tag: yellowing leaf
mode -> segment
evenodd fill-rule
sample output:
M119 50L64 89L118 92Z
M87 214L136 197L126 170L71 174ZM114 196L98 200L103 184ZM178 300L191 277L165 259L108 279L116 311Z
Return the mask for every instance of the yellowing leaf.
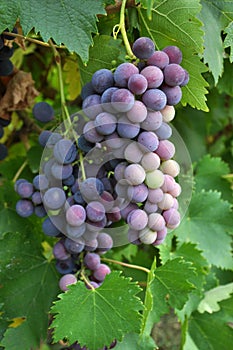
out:
M26 319L25 317L16 317L12 319L12 323L8 326L11 328L16 328L20 326Z
M80 73L78 69L78 65L77 61L67 57L63 67L64 72L65 76L65 82L67 83L68 87L68 94L67 98L70 100L74 100L80 93L81 92L81 88Z

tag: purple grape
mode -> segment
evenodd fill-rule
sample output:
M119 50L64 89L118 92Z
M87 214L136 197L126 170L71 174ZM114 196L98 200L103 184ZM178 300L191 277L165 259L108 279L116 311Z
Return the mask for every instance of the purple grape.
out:
M154 151L158 148L159 142L157 135L154 132L150 131L144 131L139 134L138 139L139 144L143 146L143 150Z
M140 123L144 121L146 119L147 115L147 109L145 105L140 101L136 100L133 106L130 111L127 112L127 117L131 122L136 123Z
M124 175L126 180L132 185L137 185L142 184L145 179L146 176L145 171L140 164L130 164L130 165L126 167Z
M84 238L83 240L82 237L78 237L80 238L75 240L75 241L69 238L66 238L65 241L65 247L69 253L70 252L72 254L77 254L83 251L85 244Z
M76 283L77 281L77 279L75 275L73 274L67 274L63 275L59 281L59 286L61 290L65 292L66 291L68 290L68 286Z
M30 198L32 195L34 191L33 185L30 183L26 181L23 181L16 186L16 191L21 198Z
M55 259L60 260L65 260L69 258L70 257L70 253L68 253L64 245L64 241L63 240L59 240L61 241L56 242L53 248L53 254Z
M167 54L165 52L161 51L155 51L153 55L147 60L147 65L154 66L156 66L160 68L160 69L164 69L169 63L169 58Z
M52 165L51 170L51 172L55 179L61 180L65 180L72 176L73 168L71 164L63 165L56 162Z
M150 38L146 37L140 37L133 43L132 50L134 54L137 58L143 59L147 59L152 56L155 51L155 46L153 42Z
M106 89L111 87L114 85L114 81L112 72L110 70L106 69L100 69L93 74L92 79L92 85L94 89L97 93L102 94Z
M185 69L184 68L185 75L184 79L180 85L179 83L180 87L186 86L188 84L190 77L188 71Z
M158 207L162 210L167 210L173 207L174 201L174 199L172 195L168 193L164 193L164 195L162 201L158 203Z
M121 63L116 69L114 73L114 79L117 87L127 87L128 85L128 81L131 75L132 76L134 74L138 74L139 72L138 68L134 65L131 63Z
M11 122L10 118L9 120L4 119L0 117L0 125L4 127L8 126Z
M164 220L165 218L166 225L168 228L172 229L177 228L180 222L180 216L179 212L175 209L174 208L170 208L170 209L164 211L163 214Z
M94 144L86 140L84 135L83 134L79 136L78 141L78 149L79 149L85 153L88 153L94 146Z
M109 250L113 247L113 241L110 235L106 233L102 232L100 233L99 233L97 237L98 245L98 251L103 252L105 252Z
M181 191L181 187L180 184L175 182L173 189L172 189L168 192L174 197L178 197L181 193L182 189Z
M35 176L33 180L33 184L36 190L43 191L47 189L48 189L49 185L49 182L46 176L41 174L36 176Z
M62 183L64 186L68 186L71 187L75 182L75 177L71 174L68 178L64 179L63 179ZM66 167L68 166L63 166Z
M159 143L157 150L156 148L156 153L162 160L166 160L170 159L174 156L175 152L175 147L173 143L168 140L164 139L166 140L160 140Z
M90 281L89 284L95 289L99 288L100 287L100 283L98 283L94 281ZM83 347L77 348L77 350L88 350L85 346ZM90 286L86 284L86 288L88 289L92 289L91 288ZM74 349L76 350L76 348Z
M37 205L36 207L35 205L34 212L34 213L36 216L41 218L46 216L47 214L47 213L43 205Z
M52 218L48 217L43 221L42 228L42 229L45 234L45 235L55 237L59 235L60 235L60 231L59 229L54 223L51 219Z
M64 164L68 164L73 162L76 158L77 154L77 151L75 146L71 140L65 139L61 139L55 144L53 154L54 152L54 156L58 163Z
M97 115L95 120L94 123L96 130L100 135L109 135L113 133L115 131L116 127L117 120L115 116L111 114L106 112L102 112L101 114Z
M183 68L179 65L174 63L167 65L164 70L164 80L167 85L172 86L176 86L181 84L184 80L185 76L185 72Z
M92 94L85 98L82 104L82 108L87 116L91 119L93 119L99 114L102 112L101 102L101 98L100 95L96 94Z
M148 86L148 82L145 76L142 75L144 74L134 74L129 78L128 83L128 88L132 93L136 95L140 95L144 93L146 90Z
M130 110L133 107L134 103L134 95L128 90L124 88L121 88L113 92L111 99L111 103L112 105L117 111L122 112L126 112Z
M160 202L163 198L163 192L161 188L157 188L155 189L149 189L148 196L148 200L152 203L156 203L156 204Z
M132 244L136 245L140 245L141 243L141 241L139 239L139 231L131 229L129 229L128 232L128 241Z
M89 202L86 208L86 212L88 219L92 221L93 222L98 222L103 220L105 215L105 209L103 205L99 202L95 201Z
M71 257L64 260L57 260L55 265L58 272L61 274L65 275L71 273L75 270L75 265L73 260Z
M141 128L147 131L153 131L157 129L161 126L163 119L163 117L160 111L148 111L146 118L141 124Z
M86 123L83 129L84 136L87 141L93 143L99 142L103 140L103 135L100 135L97 131L95 127L95 125L94 121L90 121Z
M169 192L173 190L175 186L176 183L173 177L167 174L165 174L164 177L164 182L162 186L161 187L162 191L165 192Z
M140 147L139 143L134 141L135 142L131 142L126 148L124 152L124 156L126 160L130 163L139 163L141 160L143 156L143 152L146 151Z
M146 213L148 214L157 212L158 208L158 205L147 200L145 203L143 208Z
M34 207L31 201L27 199L20 199L16 204L16 210L17 214L21 216L22 217L28 217L32 215L34 211Z
M80 205L79 205L76 204L69 207L66 212L66 219L68 224L72 226L80 226L85 222L86 216L86 212L84 208Z
M68 224L66 226L66 236L74 240L74 241L78 238L80 237L85 233L86 229L86 224L84 223L79 226L72 226Z
M98 246L98 242L97 239L93 239L89 240L85 239L85 246L84 250L86 251L90 251L91 252L96 250Z
M43 147L45 147L48 140L52 134L52 132L48 130L43 130L40 134L38 140L39 144Z
M8 154L8 152L7 148L4 144L0 144L0 161L6 158Z
M148 227L154 231L160 231L164 229L166 224L164 219L162 215L158 213L150 213L148 217Z
M105 264L100 264L98 268L94 271L93 276L97 281L102 282L103 282L107 274L110 274L111 271L109 267Z
M146 66L141 72L142 75L146 78L148 85L148 89L157 88L161 85L164 79L164 77L163 73L161 69L155 66Z
M145 105L149 108L153 110L158 111L162 110L165 106L167 102L167 98L164 92L159 89L149 89L151 90L147 90L142 96L142 100Z
M104 191L101 195L99 199L100 203L102 203L104 207L106 212L110 212L108 211L113 207L114 203L114 199L111 193L110 193L106 191Z
M1 124L0 125L0 137L1 139L4 135L4 130Z
M84 258L84 265L89 269L93 271L97 269L100 265L101 264L100 257L98 254L94 253L87 253Z
M95 94L95 91L92 85L91 81L89 82L87 82L82 88L81 93L81 97L83 101L86 97L87 97L93 94Z
M32 196L31 198L34 205L38 205L42 203L42 197L40 192L39 191L35 191L32 195Z
M179 103L182 97L182 91L180 87L178 86L171 87L165 84L161 86L161 89L165 94L167 98L167 104L171 106L175 105Z
M132 123L125 117L121 117L118 122L117 128L117 132L121 138L124 138L131 139L137 136L140 130L140 126L139 123Z
M113 207L107 214L107 219L112 222L119 222L121 218L121 212L119 207Z
M41 122L45 123L49 122L54 119L54 115L55 113L53 107L46 102L39 102L35 104L32 110L33 116L34 114L35 119Z
M160 165L160 160L159 156L155 153L151 152L146 152L148 153L144 154L141 160L141 164L145 171L152 171L158 169Z
M180 49L176 46L168 46L161 50L167 54L169 58L169 62L170 64L173 63L180 64L182 60L182 53Z
M135 230L140 230L144 229L147 225L148 221L148 217L145 211L144 211L140 209L137 209L130 212L127 217L127 222L130 228L134 229Z
M167 233L167 229L165 226L163 229L157 232L157 239L155 239L159 241L162 240L166 237Z
M60 140L62 140L62 135L58 134L60 133L52 132L47 141L46 146L46 147L51 148L53 148L56 143Z
M82 195L85 200L94 200L98 199L101 194L102 196L102 194L104 190L104 186L102 182L98 178L90 177L80 183L80 190Z
M62 208L66 201L66 196L65 192L61 189L57 187L53 187L51 188L50 188L44 193L43 200L44 205L49 209L53 210L57 210L61 208Z
M161 126L157 129L155 131L156 135L157 135L159 140L165 140L171 137L172 133L172 128L166 123L162 122Z
M148 189L146 185L145 184L142 184L134 186L129 186L127 191L128 197L129 198L131 202L136 203L141 203L145 201L148 195Z
M86 204L85 200L84 200L80 191L81 190L79 190L75 192L73 197L74 199L74 201L75 203L80 205L83 206Z

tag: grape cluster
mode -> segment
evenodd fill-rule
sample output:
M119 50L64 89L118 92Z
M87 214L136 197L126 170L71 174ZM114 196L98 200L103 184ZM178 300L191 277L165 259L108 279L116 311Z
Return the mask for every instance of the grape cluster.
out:
M174 229L179 225L180 217L177 198L181 192L181 187L176 180L180 170L178 163L174 160L175 146L169 139L173 133L169 123L175 116L174 106L180 101L182 94L181 88L188 83L189 76L186 70L181 67L182 53L177 46L169 46L160 51L155 51L154 43L148 38L139 38L134 43L132 49L137 59L135 63L121 63L114 72L107 69L100 69L93 74L92 80L83 87L81 95L83 99L82 111L71 117L72 127L72 138L68 129L57 131L44 130L39 137L39 144L45 148L40 174L34 177L32 184L22 178L15 183L15 190L22 197L15 206L18 214L25 217L35 214L41 217L48 215L42 223L44 234L58 238L53 250L57 269L62 275L59 284L62 291L66 291L68 285L76 283L79 272L85 267L88 275L87 288L98 288L103 282L106 275L110 273L110 268L101 262L101 256L114 246L130 242L134 244L150 244L157 246L163 242L169 229ZM42 122L49 121L55 113L41 102L34 107L34 116ZM120 224L128 224L128 235L122 240L112 234L111 229Z

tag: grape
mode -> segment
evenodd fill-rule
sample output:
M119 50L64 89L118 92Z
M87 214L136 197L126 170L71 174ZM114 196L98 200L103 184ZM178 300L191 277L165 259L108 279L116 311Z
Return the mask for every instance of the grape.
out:
M109 267L105 264L100 264L98 268L94 270L93 276L96 280L100 282L104 281L105 278L108 273L109 275L111 271Z
M161 89L165 94L167 99L167 104L172 106L178 104L180 101L182 97L182 92L180 87L178 86L171 87L167 85L163 85L162 84Z
M83 206L86 204L85 200L84 200L80 191L81 190L77 190L74 194L73 199L74 197L74 201L75 203L80 205Z
M46 176L41 174L36 176L35 176L33 180L33 184L36 190L42 191L46 190L49 186L49 182Z
M75 177L71 174L70 176L65 179L63 179L62 183L64 186L68 186L71 187L75 182ZM65 168L70 166L68 165L64 166Z
M55 259L60 260L65 260L69 258L70 256L70 252L69 254L65 248L63 239L62 241L61 239L60 241L56 242L53 248L53 254Z
M83 251L85 244L84 239L81 238L83 237L78 237L80 238L75 240L75 241L69 238L66 238L65 241L65 247L69 253L70 252L72 254L77 254Z
M80 226L85 222L86 216L86 212L84 208L80 205L76 204L69 207L66 212L66 219L68 224L72 226Z
M153 203L157 203L161 201L163 198L163 192L161 188L158 188L154 189L149 189L148 194L148 200Z
M103 140L103 135L100 135L96 130L95 125L93 121L91 121L86 123L83 129L84 136L87 141L93 143L99 142Z
M113 75L111 71L107 69L100 69L93 74L92 79L92 85L95 91L100 94L104 92L106 89L111 87L114 83Z
M8 153L7 147L3 144L0 144L0 161L7 157Z
M80 183L80 190L82 195L84 199L91 200L95 200L103 193L104 189L103 183L97 178L92 177L88 178Z
M102 112L101 102L101 98L100 95L96 94L93 94L88 96L83 100L82 107L82 108L87 116L91 119L93 119L99 114Z
M58 134L60 133L52 132L47 141L46 147L51 148L53 148L56 143L60 140L62 139L62 135Z
M0 37L0 51L4 46L4 42L2 34Z
M176 183L173 177L169 175L165 174L164 177L164 182L162 186L161 187L162 191L164 192L168 192L172 191L175 186Z
M162 240L166 237L167 233L167 229L165 226L163 229L157 232L157 240Z
M59 286L62 291L64 291L64 292L68 290L68 286L76 283L77 281L77 279L75 275L71 274L67 274L63 275L59 281Z
M171 209L166 210L163 212L163 216L166 222L166 226L171 229L173 229L177 227L179 225L180 221L180 216L179 212L175 209L173 208L169 208Z
M98 246L98 242L97 239L93 239L89 240L85 239L85 251L94 251L96 250Z
M147 115L147 109L145 105L140 101L136 100L133 106L127 113L127 117L131 122L136 123L140 123L144 121L146 119Z
M153 110L158 111L162 110L165 106L167 102L167 98L164 92L159 89L149 89L151 90L147 90L142 96L142 100L145 105L149 108Z
M169 63L173 63L180 64L182 60L182 53L180 49L176 46L166 46L162 51L166 53L168 55L169 59Z
M174 201L174 199L172 195L168 193L164 193L164 195L162 201L158 203L158 207L162 210L167 210L173 207Z
M145 211L144 211L140 209L135 209L128 214L127 218L127 222L130 228L134 229L135 230L141 230L145 228L148 222L148 217Z
M147 59L152 56L155 51L155 46L153 42L150 38L146 37L140 37L133 43L132 50L134 54L137 58L143 59Z
M164 229L166 223L165 222L164 218L161 214L157 213L150 213L148 217L148 227L153 230L156 231L162 231L160 230Z
M101 195L99 199L100 203L102 203L104 207L106 212L107 212L113 207L114 203L114 199L113 197L109 192L105 191L101 194Z
M141 164L144 169L146 172L155 170L159 168L160 164L160 160L159 156L155 153L151 152L146 152L148 153L144 154L141 160Z
M126 112L130 110L133 107L134 103L134 95L128 90L124 88L121 88L113 92L111 99L112 106L118 111L121 112Z
M152 244L155 240L157 237L157 232L156 232L152 230L148 229L148 227L144 228L146 229L140 231L139 234L139 238L142 243L147 244Z
M170 159L174 156L175 152L175 147L173 143L168 140L164 139L166 140L160 140L158 147L156 150L156 153L162 160L166 160Z
M94 253L87 253L84 258L84 265L89 269L93 271L97 269L98 268L99 268L101 262L100 260L100 256L98 254Z
M48 130L43 130L40 134L38 140L39 144L43 147L45 147L48 140L52 134L52 132Z
M145 171L141 165L137 164L130 164L130 165L126 167L124 174L126 180L132 185L138 185L142 183L145 179L146 175Z
M95 201L89 202L86 208L86 212L88 219L92 221L93 222L98 222L103 220L105 215L105 209L103 205L99 202Z
M118 198L124 199L127 198L127 192L129 184L127 180L125 179L123 179L118 181L115 187L115 193L117 194Z
M23 198L30 198L32 195L34 191L33 185L30 183L26 181L24 181L22 182L17 185L17 189L16 191L22 199Z
M141 160L143 156L143 150L140 149L138 143L136 142L131 142L126 148L124 152L124 156L127 161L131 163L139 163Z
M8 76L13 72L14 68L14 67L11 61L9 60L4 60L0 62L1 63L0 66L0 76Z
M65 204L66 198L65 192L61 189L57 187L51 187L44 193L43 202L45 206L49 209L54 210L60 209Z
M43 232L48 236L58 236L60 233L60 231L57 226L56 227L53 221L52 221L50 217L46 218L43 222L42 227Z
M39 121L45 123L49 122L54 119L54 115L55 113L53 107L46 102L45 102L41 101L43 102L39 102L34 105L32 111L34 118Z
M146 77L141 74L134 74L129 78L128 83L128 88L132 93L136 95L140 95L144 93L146 90L148 86L148 82L146 78Z
M87 82L82 88L81 93L81 97L83 101L86 97L87 97L93 94L95 94L95 91L92 85L92 82Z
M8 126L9 125L11 121L9 120L4 119L0 117L0 125L4 127Z
M98 251L103 252L105 252L111 249L113 245L113 241L110 235L106 233L102 232L100 233L99 233L97 237L98 245Z
M161 126L157 129L156 130L155 132L159 139L160 140L165 140L171 137L172 133L172 130L170 126L166 123L162 122Z
M159 144L159 142L158 138L154 132L148 131L143 131L145 132L141 132L138 138L139 145L140 144L144 146L143 149L146 150L144 149L151 151L155 151L157 148Z
M75 146L72 141L71 141L67 139L61 139L55 144L53 152L54 156L58 163L64 164L68 164L73 162L76 158L77 154L77 151Z
M75 241L76 239L80 237L85 233L86 229L86 224L84 223L79 226L72 226L68 224L66 226L66 236L67 236Z
M111 103L111 99L113 92L114 92L119 89L116 87L111 87L107 89L106 89L103 93L101 97L101 104L105 104L103 106L104 109L108 111L109 110L110 114L113 110L113 109L110 104Z
M137 136L140 130L140 126L139 123L130 123L130 121L125 117L121 117L118 122L117 129L117 131L120 137L124 138L131 139Z
M89 284L95 289L100 287L100 283L98 283L94 281L90 281ZM88 350L85 346L83 347L77 348L77 350ZM88 285L86 285L87 289L91 289L92 288Z
M23 178L19 179L15 182L14 187L14 189L17 193L17 189L19 185L20 184L24 182L29 182L25 179L21 179Z
M114 79L117 87L127 87L128 85L128 81L131 75L132 76L134 74L138 74L139 72L138 68L134 65L131 63L121 63L116 69L114 73Z
M169 58L167 54L163 51L155 51L153 55L147 59L147 65L152 66L156 66L161 69L164 69L169 63Z
M127 191L128 197L129 198L131 202L136 203L144 202L146 199L148 195L148 189L146 185L145 184L142 184L134 186L129 186Z
M147 131L153 131L157 129L161 126L163 119L162 115L160 111L148 111L146 118L141 124L141 128Z
M71 257L64 260L57 260L55 265L58 272L61 274L65 275L73 272L75 268L75 265L73 260Z
M108 135L106 137L106 146L113 150L118 150L122 148L126 144L126 140L123 139L118 136L117 132L112 133L114 134ZM128 119L123 119L126 120Z
M181 186L179 185L180 184L175 182L173 189L172 189L168 192L174 197L178 197L181 193Z
M37 205L36 207L35 205L34 212L36 216L41 218L46 216L47 214L47 213L43 205Z
M0 123L0 138L2 138L4 134L4 130L2 126L1 125Z
M170 159L165 161L161 164L160 169L164 172L162 173L167 174L173 177L175 177L179 174L180 170L180 167L178 163L174 160L172 160Z
M85 136L83 134L79 136L78 141L78 148L85 153L88 153L94 146L94 144L86 140Z
M164 80L167 85L172 86L176 86L181 84L184 80L185 76L185 72L183 68L179 65L174 63L167 65L164 70Z
M107 214L107 219L112 222L119 222L120 218L121 220L121 215L120 208L118 207L113 207Z
M61 180L65 180L69 178L72 174L73 168L71 164L63 165L60 164L56 162L52 165L51 170L51 172L55 179Z
M185 68L184 70L185 74L184 79L181 83L180 85L179 83L180 87L186 86L188 84L190 76L189 78L189 74Z
M148 214L156 212L158 209L158 205L147 200L145 203L143 208L146 213Z
M109 135L113 133L115 131L116 127L117 120L115 116L109 113L105 112L101 113L102 114L97 115L95 120L94 123L96 130L100 135Z
M16 38L14 36L6 35L8 34L4 34L2 35L4 39L9 40L13 40ZM12 31L11 32L11 33L16 34L18 34L18 31L16 27L14 27ZM4 32L9 32L9 29L5 29Z
M129 229L128 232L128 241L133 244L137 245L141 244L141 241L139 239L139 231L131 229Z
M151 171L146 173L146 180L145 180L148 187L152 189L156 189L162 186L164 182L164 173L163 175L162 171L156 169L156 170Z
M161 111L162 117L164 122L168 122L167 123L173 120L175 116L175 110L174 106L166 105L164 109L162 110Z
M17 201L16 206L16 210L17 214L21 216L22 217L28 217L32 215L34 211L34 207L31 201L27 199L21 199Z
M138 209L138 208L137 204L134 203L130 203L123 208L121 208L121 216L125 221L127 218L128 214L132 211L136 209Z
M36 191L32 194L32 197L31 198L34 205L38 205L42 203L42 197L40 192Z
M147 66L141 71L141 75L143 75L146 79L148 83L148 88L150 89L159 87L162 83L164 79L164 77L163 73L161 69L155 66Z

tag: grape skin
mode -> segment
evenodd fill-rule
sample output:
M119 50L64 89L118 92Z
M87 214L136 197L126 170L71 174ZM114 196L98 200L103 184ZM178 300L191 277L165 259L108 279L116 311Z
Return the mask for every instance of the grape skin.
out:
M63 275L59 281L59 286L62 291L64 291L64 292L68 290L68 286L76 283L77 281L77 279L75 275L71 274L67 274Z
M32 215L34 211L34 207L31 201L27 199L21 199L17 201L16 206L16 212L22 217L28 217Z
M148 217L145 211L144 211L140 209L137 209L130 212L127 217L127 222L130 228L137 230L141 230L145 228L148 222Z
M99 202L97 201L93 201L89 203L88 204L86 208L86 212L88 219L92 221L93 222L98 222L103 220L105 215L105 209L103 205Z
M169 63L173 63L180 64L182 60L182 53L180 49L176 46L166 46L162 51L166 53L168 55L169 59Z
M131 76L130 77L128 81L128 88L132 93L136 95L140 95L144 93L148 87L148 82L145 76L143 76L142 71L141 74L134 74Z
M35 119L43 123L45 123L49 122L54 119L54 115L55 113L53 107L46 102L39 102L35 104L32 110L33 116L34 114Z
M86 218L86 212L84 208L80 205L76 204L69 207L66 212L66 219L68 224L72 226L80 226L85 222Z
M140 37L133 43L132 50L134 54L137 58L143 59L147 59L152 56L155 51L155 47L154 43L150 38L146 37Z
M98 268L93 272L93 277L99 282L103 282L107 274L110 274L111 271L109 267L105 264L100 264Z
M147 90L142 96L142 100L145 105L149 108L153 110L158 111L162 110L165 106L167 102L167 98L165 93L159 89L149 89L151 90Z
M143 75L146 79L148 83L148 88L150 89L154 88L158 88L162 83L164 79L164 77L163 73L161 69L155 66L147 66L141 71L141 75Z
M163 69L169 64L169 58L167 54L163 51L155 51L153 55L147 60L147 65L157 66L158 68Z
M98 254L94 253L87 253L84 258L84 263L87 268L93 271L99 268L101 262L100 260L100 256Z
M117 87L123 87L123 88L128 86L128 81L131 75L132 76L134 74L138 74L139 72L138 68L134 65L131 63L121 63L116 69L114 73L114 77L115 83Z
M112 87L112 86L114 82L113 75L111 71L107 69L100 69L93 74L92 79L92 85L95 91L100 94L102 93L108 88Z
M65 204L66 198L65 192L61 189L57 187L53 187L51 188L50 188L44 193L43 202L45 206L49 209L54 210L60 209Z
M127 117L131 122L136 123L140 123L144 121L146 119L147 115L147 109L145 105L140 101L136 100L132 108L127 113Z

